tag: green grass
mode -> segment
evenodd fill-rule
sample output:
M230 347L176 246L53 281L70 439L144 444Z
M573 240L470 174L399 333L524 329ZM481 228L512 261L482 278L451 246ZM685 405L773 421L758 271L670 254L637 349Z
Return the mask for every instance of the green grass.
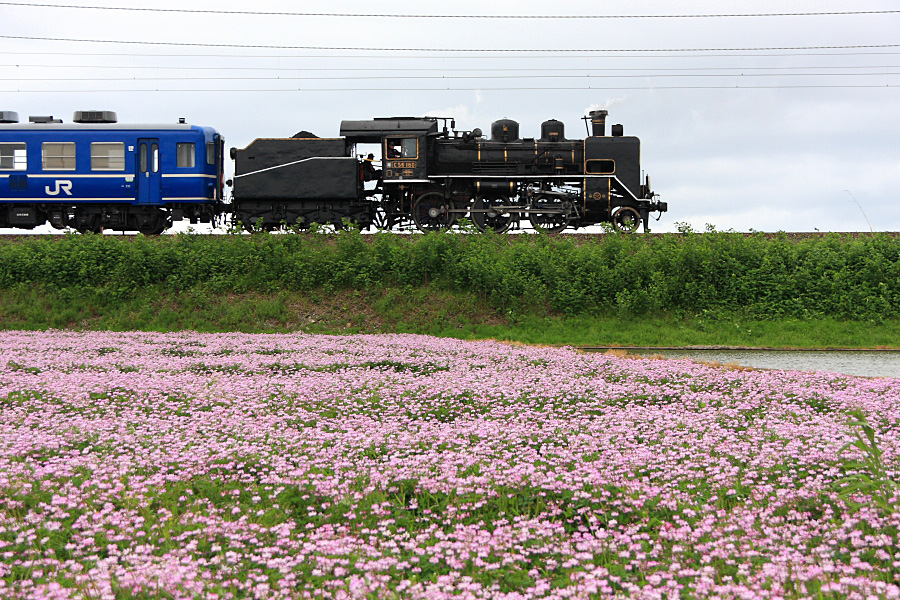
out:
M20 285L0 291L0 327L7 329L46 329L51 328L97 330L293 332L346 334L396 332L471 339L489 338L535 344L558 344L610 346L670 346L717 345L786 348L900 348L900 318L879 322L838 320L833 318L760 320L733 313L705 313L689 316L624 316L618 313L579 317L554 314L539 305L529 312L498 308L470 293L448 291L432 287L391 287L372 290L327 290L228 293L205 291L201 288L178 292L154 286L136 290L131 297L113 297L93 289L57 289L40 285Z
M701 235L684 228L684 232L655 237L612 235L583 237L526 235L364 235L350 230L334 235L317 234L230 236L174 235L155 238L107 236L48 236L0 241L0 289L9 290L22 285L39 285L58 291L93 288L96 302L132 301L140 290L155 289L172 293L261 294L356 290L367 294L432 287L463 299L465 293L507 316L514 314L613 315L632 317L737 313L764 320L832 318L865 322L900 318L900 238L885 234L859 235L826 234L816 238L709 231Z
M351 333L404 332L467 338L493 338L531 343L609 346L671 346L716 345L763 347L860 348L900 347L900 237L884 234L805 237L708 231L702 234L683 228L681 233L655 237L611 235L574 238L567 236L362 235L352 230L333 234L126 237L75 235L0 240L0 328L64 328L119 330Z

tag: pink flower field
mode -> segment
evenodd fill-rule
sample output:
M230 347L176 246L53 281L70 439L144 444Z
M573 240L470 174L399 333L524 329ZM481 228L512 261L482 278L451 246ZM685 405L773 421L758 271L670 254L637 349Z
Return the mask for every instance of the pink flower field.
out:
M535 348L404 335L354 336L49 332L0 332L0 598L435 598L898 598L900 498L895 497L900 439L900 381L819 373L738 371L686 362L580 354L570 349Z

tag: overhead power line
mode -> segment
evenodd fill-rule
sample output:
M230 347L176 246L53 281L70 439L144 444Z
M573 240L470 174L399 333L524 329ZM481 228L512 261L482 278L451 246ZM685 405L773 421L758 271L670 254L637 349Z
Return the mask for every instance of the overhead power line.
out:
M203 88L176 88L164 89L156 88L134 89L65 89L66 93L112 93L121 92L128 93L177 92L194 93L201 92L224 93L264 93L287 92L408 92L412 91L435 92L478 91L482 92L501 91L572 91L669 90L696 90L701 89L738 90L788 89L896 89L898 85L885 84L881 85L857 84L814 84L810 85L755 85L751 86L737 85L683 86L559 86L497 87L431 87L419 88L397 87L363 87L303 88L243 89L223 88L219 89ZM60 93L59 88L53 89L14 89L0 90L4 93Z
M476 59L480 61L491 59L507 60L529 55L505 56L495 56L425 55L411 56L407 54L384 55L358 54L248 54L226 53L154 53L105 51L101 52L50 51L0 51L0 55L31 56L63 56L67 57L86 56L144 58L213 58L244 59L348 59L376 59L380 61L395 59L407 61L411 59L424 60L467 60ZM606 60L618 58L642 58L646 59L663 58L669 59L686 58L710 58L751 57L755 58L828 56L833 57L868 56L897 56L900 51L886 51L786 52L749 53L746 52L728 53L683 54L672 52L657 54L646 51L611 52L597 55L583 54L577 57L581 59L600 58ZM571 60L565 53L540 57L544 59L560 59Z
M367 75L325 77L321 76L192 76L175 77L169 76L145 77L39 77L3 78L7 82L90 81L260 81L345 81L398 80L463 80L554 79L624 79L637 78L644 79L667 78L722 78L797 77L851 77L898 76L900 73L842 73L820 72L816 73L746 73L730 74L690 73L598 75L568 75L564 74L526 75L506 75L502 74L482 75Z
M738 75L746 71L773 71L772 75L793 75L789 71L808 70L845 70L900 69L900 65L818 65L759 67L746 66L690 67L529 67L470 67L466 68L452 67L388 67L384 66L370 67L296 67L286 66L272 67L250 66L217 66L151 65L71 64L48 64L0 63L0 68L17 68L118 70L206 71L227 71L284 72L296 73L309 72L429 72L452 73L479 72L519 72L538 73L545 72L558 73L562 72L579 73L589 77L593 73L628 72L646 73L732 71L737 71L741 73L725 73L721 75ZM895 73L867 73L872 75L879 74L897 74Z
M224 44L180 42L141 41L129 40L110 40L22 36L0 35L0 39L11 39L35 41L51 41L62 42L162 46L264 49L335 51L398 52L429 52L485 54L496 53L506 54L529 53L572 54L595 53L644 52L734 52L757 51L807 50L850 49L877 49L900 48L900 44L846 45L794 46L712 48L667 48L645 49L472 49L446 48L393 48L371 47L306 46Z
M484 15L444 14L433 15L425 14L340 13L310 12L209 10L195 9L170 9L150 7L89 6L61 4L41 4L18 2L0 2L0 5L37 8L76 9L89 10L200 14L311 17L434 19L509 19L526 20L530 19L549 20L623 19L741 18L845 16L900 14L900 10L840 11L752 13L664 14L641 14L619 15L612 14L572 15L527 15L505 14Z

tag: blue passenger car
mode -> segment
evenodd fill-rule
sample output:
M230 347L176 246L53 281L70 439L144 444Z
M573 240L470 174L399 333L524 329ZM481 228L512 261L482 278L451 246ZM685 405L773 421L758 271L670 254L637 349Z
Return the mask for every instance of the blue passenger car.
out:
M48 222L56 229L71 227L79 231L135 230L148 234L158 234L174 222L187 218L192 223L214 221L222 210L223 190L223 139L214 129L184 123L157 125L129 125L116 123L116 114L108 111L77 111L73 123L65 124L51 117L31 117L29 123L19 123L16 113L0 111L0 226L30 229Z

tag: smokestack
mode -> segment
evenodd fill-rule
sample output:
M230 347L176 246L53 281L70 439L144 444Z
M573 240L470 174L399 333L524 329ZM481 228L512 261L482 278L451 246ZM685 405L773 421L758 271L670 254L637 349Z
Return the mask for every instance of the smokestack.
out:
M605 126L606 118L608 114L608 110L595 110L588 113L591 119L592 129L592 136L605 136Z

